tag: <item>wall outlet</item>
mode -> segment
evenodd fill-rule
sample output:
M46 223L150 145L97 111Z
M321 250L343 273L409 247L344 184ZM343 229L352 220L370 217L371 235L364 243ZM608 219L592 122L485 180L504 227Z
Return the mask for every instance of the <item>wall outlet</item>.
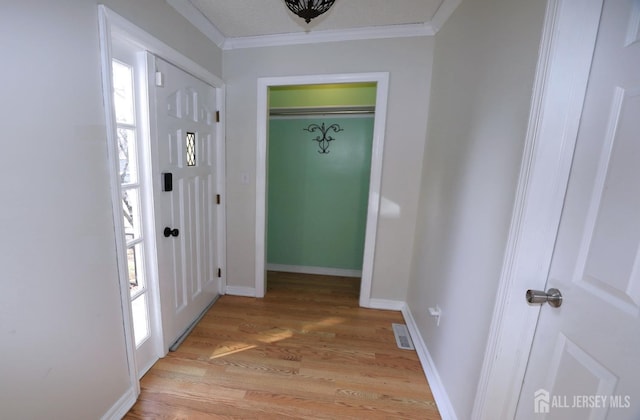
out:
M435 317L436 319L436 325L439 326L441 314L441 310L439 306L437 305L434 307L436 308L430 307L428 309L430 316Z

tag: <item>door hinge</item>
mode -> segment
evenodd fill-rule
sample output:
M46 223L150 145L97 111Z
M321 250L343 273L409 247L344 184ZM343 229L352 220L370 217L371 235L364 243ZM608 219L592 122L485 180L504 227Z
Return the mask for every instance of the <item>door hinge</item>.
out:
M221 268L218 268L218 270L217 274L218 278L221 278L222 277L222 273Z
M220 122L220 111L216 111L215 116L216 122Z
M220 194L217 194L216 197L216 204L219 204L217 205L221 204L221 198Z

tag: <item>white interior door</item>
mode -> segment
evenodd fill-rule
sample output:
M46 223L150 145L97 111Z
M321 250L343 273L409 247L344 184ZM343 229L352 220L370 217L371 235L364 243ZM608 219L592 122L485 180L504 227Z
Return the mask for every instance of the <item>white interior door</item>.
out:
M157 237L158 241L158 265L165 350L180 338L216 298L219 292L217 278L218 264L218 253L216 247L217 221L216 186L216 143L215 133L216 89L158 57L150 57L150 90L154 91L156 130L155 140L154 187Z
M566 197L546 287L559 289L563 296L563 303L558 309L545 304L541 310L517 411L517 419L541 418L541 412L551 419L640 419L640 0L606 0L604 4Z

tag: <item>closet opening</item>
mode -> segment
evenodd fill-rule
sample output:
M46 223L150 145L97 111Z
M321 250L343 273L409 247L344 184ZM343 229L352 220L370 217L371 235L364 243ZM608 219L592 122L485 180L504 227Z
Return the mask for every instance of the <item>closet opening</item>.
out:
M264 296L267 280L277 274L280 282L288 276L306 277L314 285L339 277L358 291L360 306L369 306L378 211L384 125L386 113L387 74L374 74L350 80L332 81L330 76L307 83L276 83L263 79L264 89L259 106L264 105L263 119L257 126L263 128L263 139L259 134L258 171L258 212L257 221L256 296ZM264 174L264 192L260 191L260 173Z

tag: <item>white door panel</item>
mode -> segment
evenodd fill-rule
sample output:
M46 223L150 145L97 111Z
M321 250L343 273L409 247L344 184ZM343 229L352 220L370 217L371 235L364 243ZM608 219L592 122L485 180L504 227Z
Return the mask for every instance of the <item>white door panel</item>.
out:
M216 90L207 84L159 58L155 58L155 70L161 74L162 86L154 86L156 102L157 149L154 173L157 177L155 197L158 238L159 270L165 344L166 349L177 340L218 295L216 235L216 210L215 189L216 183L215 128ZM164 177L169 172L172 178L172 191L164 191ZM165 238L164 231L167 227L172 233Z
M639 419L640 415L640 46L639 38L640 0L606 0L604 6L576 146L573 163L547 285L560 290L564 298L561 307L553 308L546 304L542 307L517 411L517 419L540 418L571 420L594 419Z

